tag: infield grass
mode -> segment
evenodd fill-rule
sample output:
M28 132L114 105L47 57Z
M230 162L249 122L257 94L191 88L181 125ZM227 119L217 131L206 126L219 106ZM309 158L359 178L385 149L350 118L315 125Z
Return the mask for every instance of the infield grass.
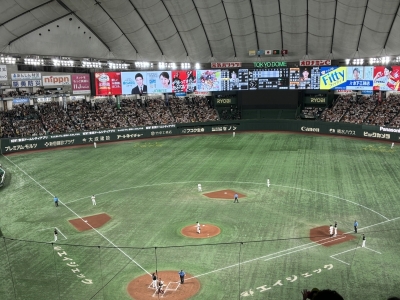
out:
M0 161L8 175L5 188L0 189L0 226L5 238L0 241L0 299L130 299L126 288L131 279L156 270L184 270L198 277L202 290L192 299L301 299L300 290L313 287L336 289L347 299L385 299L394 295L400 296L399 247L400 204L399 195L400 148L390 149L390 144L366 140L283 133L237 133L235 139L230 135L207 135L137 141L98 145L97 149L89 147L29 153L0 157ZM359 223L359 232L367 235L367 249L361 249L360 234L355 240L330 247L321 246L311 242L308 236L311 228L338 222L340 231L351 232L355 218ZM211 223L221 228L221 235L208 239L190 239L180 235L180 229L197 221L203 224ZM78 232L67 220L107 212L113 219L97 230ZM202 183L204 193L227 189L248 195L237 204L229 200L210 199L197 192L197 183ZM54 227L58 228L66 237L59 234L59 241L52 245ZM93 284L82 284L79 273L92 280ZM54 207L52 195L56 195L62 202L58 208ZM96 194L97 206L92 206L90 197ZM269 177L272 186L265 186ZM79 267L67 266L75 262Z

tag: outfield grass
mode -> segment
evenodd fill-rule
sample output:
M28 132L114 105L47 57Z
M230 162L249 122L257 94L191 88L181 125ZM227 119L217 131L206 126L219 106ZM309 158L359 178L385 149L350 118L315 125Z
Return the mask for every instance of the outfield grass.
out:
M400 148L390 149L390 144L366 140L283 133L247 133L232 135L210 135L148 140L98 145L97 149L89 147L30 153L0 157L0 161L8 175L6 186L0 189L0 225L5 238L0 245L0 299L131 299L126 291L127 284L134 278L156 270L184 270L198 277L202 287L194 299L247 299L246 293L252 299L301 299L300 289L317 287L336 289L347 299L386 299L392 295L400 296L399 250L400 203L398 196L400 161ZM359 223L359 232L367 235L367 249L361 249L360 234L352 241L329 247L319 246L309 240L309 229L337 222L341 231L351 232L355 218ZM215 224L221 228L221 235L208 239L189 239L180 235L180 229L196 222ZM107 212L113 219L97 231L78 232L67 220ZM203 192L230 189L248 195L235 205L233 201L208 199L196 191L198 182L202 184ZM57 244L63 250L55 251L52 245L54 227L58 228L67 239L60 235ZM80 272L74 274L63 257L72 258ZM76 274L83 274L94 281L91 285L82 284ZM55 195L65 204L55 209L51 195ZM92 206L90 197L96 193L97 206ZM266 186L267 177L271 182L270 188ZM61 258L56 252L68 253Z

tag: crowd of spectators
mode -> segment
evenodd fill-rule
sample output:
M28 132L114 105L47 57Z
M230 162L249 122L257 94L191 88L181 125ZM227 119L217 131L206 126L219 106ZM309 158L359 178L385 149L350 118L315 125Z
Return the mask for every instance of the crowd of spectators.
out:
M115 99L107 99L94 103L83 101L70 102L65 108L60 101L39 103L32 106L24 104L14 105L13 109L6 112L0 112L1 122L1 128L0 137L18 137L86 131L98 130L107 128L130 127L163 124L167 124L201 122L218 120L218 115L215 109L211 108L211 103L205 98L198 97L194 98L172 98L166 101L160 98L149 98L145 100L129 99L121 99L120 106L118 108Z
M399 125L395 125L399 120L397 116L400 111L400 95L390 95L386 99L380 102L378 100L378 104L372 114L367 118L365 123L372 125L383 126L388 126L399 127ZM397 117L397 122L396 120Z
M324 110L321 115L321 120L323 120L329 122L339 122L351 105L351 100L353 99L353 95L343 95L345 96L340 95L332 107Z
M374 99L373 95L372 97L366 96L358 96L354 101L354 96L350 101L351 104L341 121L344 122L358 124L364 123L364 122L368 116L373 112L377 105L377 101Z
M179 99L181 98L172 98L170 99L169 100L169 105L171 109L172 113L175 118L177 123L186 123L197 122L197 120L194 110L195 112L195 106L193 101L189 98Z
M323 107L304 107L301 112L300 117L306 119L319 119L324 109Z

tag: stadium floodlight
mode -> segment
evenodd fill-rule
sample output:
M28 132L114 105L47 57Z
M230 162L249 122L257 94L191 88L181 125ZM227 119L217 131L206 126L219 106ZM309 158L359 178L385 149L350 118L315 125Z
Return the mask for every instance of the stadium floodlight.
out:
M16 64L16 58L8 56L7 57L1 56L1 63L10 64Z
M397 56L395 60L398 64L400 61L400 56Z
M369 61L370 64L375 64L380 62L380 59L376 58L370 58Z
M124 63L120 63L108 62L108 67L111 69L127 69L129 66L129 64Z
M391 58L390 60L390 57L386 56L388 57L382 57L381 60L382 64L386 64L390 62Z
M24 59L24 64L29 65L42 65L44 64L44 60L43 59L35 58L30 58L28 57Z
M347 65L349 65L350 61L350 59L345 59L346 66Z
M191 64L189 63L181 63L181 69L190 69L191 68Z
M352 64L355 65L363 65L364 61L364 59L353 59Z
M195 64L195 69L200 69L200 64L198 63Z
M82 61L82 67L87 68L101 68L102 64L100 61Z
M158 64L158 68L161 69L165 69L166 67L166 63L162 62L159 62Z

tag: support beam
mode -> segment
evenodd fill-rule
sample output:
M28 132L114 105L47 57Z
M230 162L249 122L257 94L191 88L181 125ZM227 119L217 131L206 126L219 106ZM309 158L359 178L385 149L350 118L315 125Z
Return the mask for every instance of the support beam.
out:
M281 35L281 49L285 49L283 47L283 33L282 22L282 18L281 7L280 0L278 0L279 15L280 21L280 25L281 31L280 29Z
M163 56L164 54L157 40L156 40L154 35L150 29L147 24L144 20L142 16L138 10L137 10L135 6L132 2L132 0L128 0L131 5L134 9L145 26L148 30L154 40L160 51Z
M254 25L256 38L257 50L261 49L260 48L259 44L258 33L256 23L254 11L253 6L252 0L248 0L250 1L251 10L253 18Z
M228 25L228 26L230 33L233 47L234 53L235 58L237 55L236 56L236 51L234 42L232 33L230 25L229 19L227 15L226 10L224 3L224 0L221 0L221 1L224 11Z
M197 14L202 26L204 32L206 37L207 41L210 51L211 57L213 57L214 56L212 50L208 36L203 23L202 21L196 5L194 1L195 0L192 0L192 2L196 11Z
M335 9L333 21L332 35L331 42L330 52L332 55L333 48L334 36L335 30L336 18L337 10L338 0L335 0Z
M164 2L164 0L161 0L161 2L164 6L164 7L166 10L171 19L172 22L178 34L178 36L179 36L185 50L186 54L186 56L189 56L186 46L176 25L169 11Z
M359 48L359 46L360 42L363 29L365 20L366 13L368 8L369 0L367 0L366 7L364 13L363 20L361 26L361 28L358 40L356 51L358 52Z
M396 13L395 13L389 30L383 46L383 49L385 49L390 35L395 21L399 13L400 5L400 0L399 3L397 7Z

